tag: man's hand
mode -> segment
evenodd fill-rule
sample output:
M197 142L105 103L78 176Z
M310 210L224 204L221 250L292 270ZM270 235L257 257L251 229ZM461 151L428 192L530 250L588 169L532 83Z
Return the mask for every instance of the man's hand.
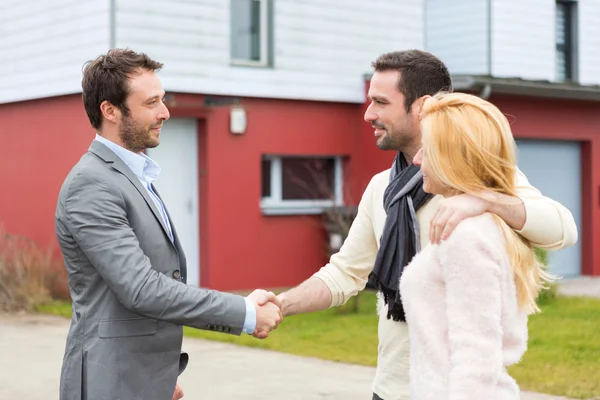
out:
M469 194L461 194L442 200L436 213L430 222L430 229L429 236L431 244L439 244L441 240L447 239L459 223L464 219L481 215L489 210L489 201L483 199Z
M281 302L273 292L268 292L261 289L257 289L249 295L247 297L255 303L256 309L256 327L253 336L260 339L264 339L268 337L268 333L276 328L283 319L281 311Z
M184 395L183 391L179 385L177 382L174 393L172 397L172 400L178 400L182 399Z
M523 202L520 198L490 191L482 192L480 196L476 196L468 194L461 194L442 200L436 213L430 222L430 243L437 244L442 240L447 239L459 223L464 219L481 215L486 212L494 213L507 223L512 229L519 230L523 229L526 219L526 211Z
M279 308L281 308L281 303L277 296L272 292L261 289L255 289L250 295L246 296L260 306L264 306L267 302L271 302L275 304Z

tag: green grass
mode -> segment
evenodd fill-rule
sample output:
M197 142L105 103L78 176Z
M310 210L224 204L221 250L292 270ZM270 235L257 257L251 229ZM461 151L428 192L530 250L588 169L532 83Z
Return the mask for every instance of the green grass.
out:
M588 399L600 395L600 300L591 298L557 297L556 300L542 306L542 313L529 318L529 333L528 350L525 354L521 363L510 368L509 372L519 383L522 388L580 399Z
M600 299L558 297L542 305L542 313L530 317L529 328L529 348L520 364L511 367L509 371L523 389L582 399L600 396ZM377 356L377 317L375 313L376 294L364 291L360 296L360 304L358 313L342 313L339 308L311 314L288 317L268 339L261 341L246 335L240 337L185 328L185 336L214 340L236 344L337 361L375 366ZM69 303L54 303L39 307L38 311L70 317L71 309Z
M35 311L46 314L50 314L60 316L67 318L71 318L72 314L71 303L63 301L56 301L51 303L45 304L35 305Z

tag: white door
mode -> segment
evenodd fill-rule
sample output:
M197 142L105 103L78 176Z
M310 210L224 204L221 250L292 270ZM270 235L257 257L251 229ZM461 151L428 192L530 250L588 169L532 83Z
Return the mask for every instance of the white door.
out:
M542 194L557 201L570 210L573 215L581 238L581 155L580 142L537 140L518 140L517 144L519 151L519 167L529 180L531 184L542 192ZM577 276L581 274L581 240L573 246L564 250L548 252L549 268L551 272L564 278Z
M153 149L148 149L147 154L161 166L161 172L159 178L156 182L156 186L168 210L171 217L187 259L187 283L194 286L200 286L199 202L198 156L197 123L196 119L182 118L172 118L164 123L160 136L160 145Z

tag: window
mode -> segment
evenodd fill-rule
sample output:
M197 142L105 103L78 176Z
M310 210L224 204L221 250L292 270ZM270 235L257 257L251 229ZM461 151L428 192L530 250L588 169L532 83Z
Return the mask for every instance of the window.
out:
M271 0L231 0L231 59L233 64L255 66L269 66L271 26L270 21Z
M576 3L572 1L560 0L556 4L556 77L558 81L571 81L575 80L574 72L575 68L574 55L575 39L574 41L575 9Z
M262 161L262 191L261 208L265 214L314 214L321 213L324 208L343 204L342 177L342 159L338 157L293 157L263 156Z

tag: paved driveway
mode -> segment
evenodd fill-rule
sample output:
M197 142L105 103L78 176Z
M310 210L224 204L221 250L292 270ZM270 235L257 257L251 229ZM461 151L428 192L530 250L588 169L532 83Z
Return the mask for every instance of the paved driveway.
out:
M220 343L186 338L184 342L184 350L190 354L190 364L180 380L186 394L185 400L210 399L242 399L246 400L279 399L291 400L310 399L370 400L374 368L337 363ZM31 400L47 400L58 399L58 383L63 352L69 321L62 318L40 315L0 315L0 400L26 399ZM555 397L523 393L522 400L546 400L559 399Z

